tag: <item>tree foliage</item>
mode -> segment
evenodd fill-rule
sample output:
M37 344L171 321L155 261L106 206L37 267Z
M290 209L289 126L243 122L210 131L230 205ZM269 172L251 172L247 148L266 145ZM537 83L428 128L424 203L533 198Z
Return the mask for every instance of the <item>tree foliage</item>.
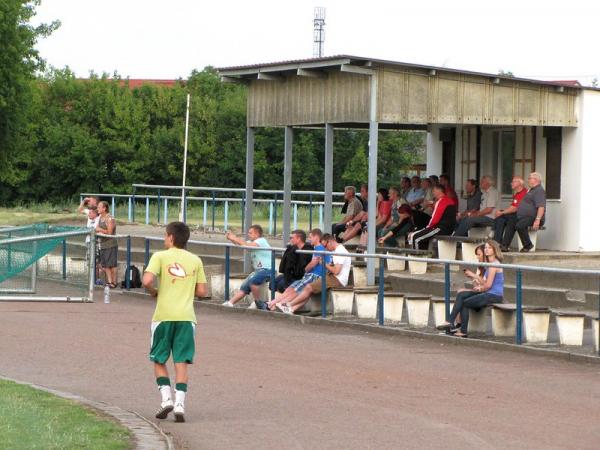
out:
M92 74L86 79L79 79L68 68L47 70L36 77L43 64L33 47L36 39L51 32L58 24L45 25L35 28L27 25L37 2L4 1L0 9L6 20L0 20L1 49L16 49L0 53L0 161L0 203L57 201L75 197L81 192L130 193L132 183L181 185L186 95L191 94L187 185L242 187L245 181L246 117L246 86L222 83L212 66L192 73L187 80L180 80L173 86L146 84L133 89L115 73L111 76ZM421 158L424 147L424 133L381 131L379 142L379 181L385 185L398 184L401 172ZM295 128L293 154L293 189L323 190L324 130ZM341 190L346 183L366 182L368 137L367 130L336 130L334 146L334 189ZM281 189L283 182L283 129L257 129L255 153L255 184L256 188ZM19 43L4 44L11 40Z

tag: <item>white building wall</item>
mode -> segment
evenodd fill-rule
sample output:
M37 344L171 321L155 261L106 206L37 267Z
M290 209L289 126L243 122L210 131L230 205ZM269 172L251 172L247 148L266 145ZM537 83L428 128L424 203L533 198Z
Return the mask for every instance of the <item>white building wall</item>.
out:
M578 136L580 163L578 171L563 172L562 183L568 182L571 187L578 189L574 192L570 193L571 197L580 197L578 211L572 211L573 216L567 218L569 222L573 221L578 228L579 240L579 249L583 251L600 251L600 235L598 231L598 223L600 223L600 211L598 204L597 188L600 174L600 92L588 90L583 90L580 97L581 105L579 120L579 126L575 132ZM569 188L564 188L564 193ZM573 209L569 204L569 209Z

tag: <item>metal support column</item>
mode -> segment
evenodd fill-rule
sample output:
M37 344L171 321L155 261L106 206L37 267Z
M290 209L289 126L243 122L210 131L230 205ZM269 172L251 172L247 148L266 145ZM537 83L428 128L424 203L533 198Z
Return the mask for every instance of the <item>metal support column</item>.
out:
M325 124L325 140L324 183L324 203L323 207L324 211L323 228L323 232L327 233L331 233L332 221L332 206L333 198L332 194L333 188L333 153L334 131L333 125L329 124Z
M246 188L245 197L246 201L245 208L245 220L243 233L247 231L252 224L253 218L253 194L254 172L254 157L255 135L255 130L248 126L247 131L246 165ZM249 274L251 266L249 253L245 251L244 264L244 272Z
M377 176L378 146L377 98L378 93L377 82L377 74L370 75L370 111L369 134L368 178L368 202L369 206L368 211L368 231L367 253L375 253L376 239L376 212ZM375 260L370 257L367 261L367 283L372 286L375 282Z
M291 200L292 178L292 159L293 137L293 128L290 126L286 126L284 134L284 164L283 201L282 236L284 244L288 242L291 229L290 230L291 218Z

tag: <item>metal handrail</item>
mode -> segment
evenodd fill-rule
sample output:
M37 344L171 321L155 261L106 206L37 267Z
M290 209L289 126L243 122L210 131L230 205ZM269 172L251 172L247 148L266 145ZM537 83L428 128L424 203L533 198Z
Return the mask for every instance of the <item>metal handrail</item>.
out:
M138 184L131 184L135 188L167 189L180 190L184 189L188 191L192 190L201 191L230 192L238 192L242 193L247 190L244 188L224 188L200 186L184 186L162 185ZM292 190L290 194L297 195L325 195L324 191L308 191ZM253 189L253 193L270 194L283 194L284 190L282 190ZM332 192L332 195L336 196L340 196L344 195L344 192Z

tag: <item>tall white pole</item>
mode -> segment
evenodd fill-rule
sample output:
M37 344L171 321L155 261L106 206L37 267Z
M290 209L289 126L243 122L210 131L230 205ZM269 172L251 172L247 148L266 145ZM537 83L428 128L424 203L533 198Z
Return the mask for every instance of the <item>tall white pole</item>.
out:
M188 92L187 97L186 116L185 127L184 150L183 172L182 189L182 194L180 214L180 221L185 221L184 213L185 205L185 194L186 176L187 162L188 142L189 120L190 99L190 95Z

